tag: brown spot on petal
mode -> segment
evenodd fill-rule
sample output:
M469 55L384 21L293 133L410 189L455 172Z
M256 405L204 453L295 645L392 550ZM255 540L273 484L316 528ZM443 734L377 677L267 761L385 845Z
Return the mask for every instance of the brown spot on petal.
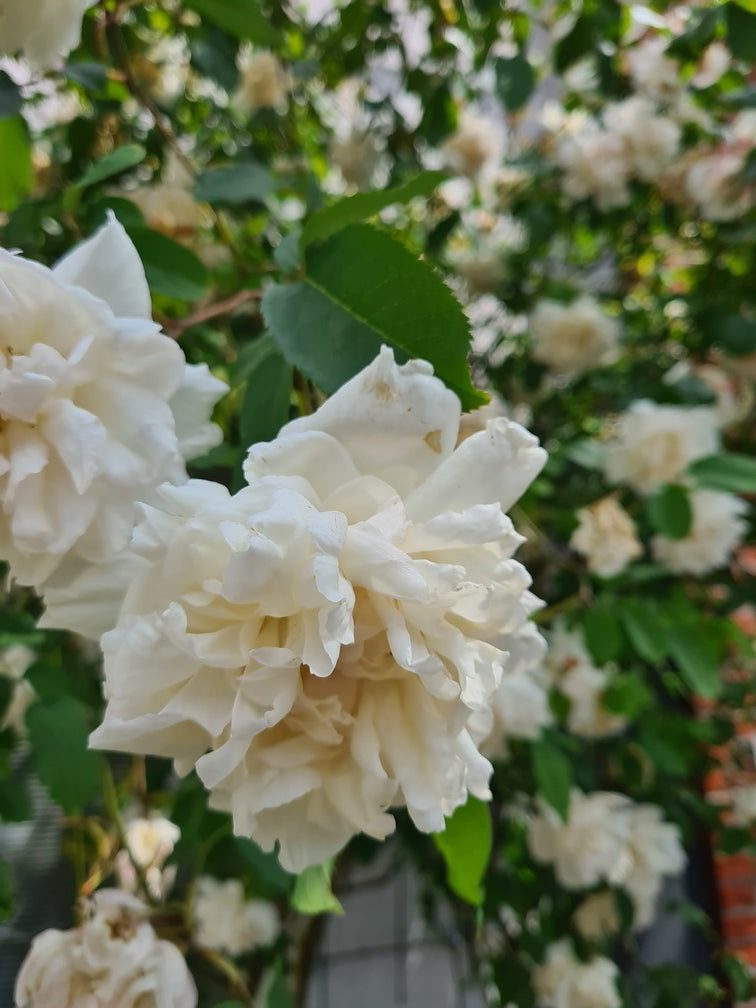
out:
M441 432L440 428L435 430L431 431L426 435L424 439L426 443L433 452L437 453L441 453Z
M393 393L391 388L388 383L381 381L375 384L372 389L373 392L378 399L385 401L390 401L393 397Z

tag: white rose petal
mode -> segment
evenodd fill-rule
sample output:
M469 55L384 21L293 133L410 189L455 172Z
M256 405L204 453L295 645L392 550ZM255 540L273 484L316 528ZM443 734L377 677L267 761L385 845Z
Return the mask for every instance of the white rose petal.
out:
M0 52L11 56L20 51L33 66L42 69L53 67L78 45L81 37L81 23L84 12L94 4L96 0L5 0L0 7Z
M421 360L398 367L386 348L377 360L343 387L313 415L292 421L273 442L253 446L244 469L249 485L232 496L219 485L198 481L160 491L160 507L146 507L133 544L143 566L129 589L118 624L103 640L108 706L104 722L92 738L96 746L172 756L180 773L195 765L216 807L232 811L236 833L251 836L267 850L279 841L283 866L296 871L334 855L357 831L382 839L395 827L389 806L406 806L419 829L435 832L470 793L487 799L490 765L475 745L471 715L488 710L503 674L517 674L519 641L536 602L527 590L531 579L512 556L521 540L502 511L516 500L544 463L544 454L527 430L500 418L456 447L460 403Z

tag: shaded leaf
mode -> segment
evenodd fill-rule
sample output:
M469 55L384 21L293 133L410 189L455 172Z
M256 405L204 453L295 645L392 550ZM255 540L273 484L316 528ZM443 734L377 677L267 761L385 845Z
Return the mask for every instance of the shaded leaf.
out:
M534 71L531 65L523 55L517 55L511 58L500 58L495 61L496 88L500 99L507 110L512 111L521 108L529 98L535 86L536 80Z
M690 531L692 520L692 512L686 488L678 484L667 484L646 498L645 503L645 510L650 523L655 531L661 535L673 539L680 539L686 536Z
M0 71L0 120L9 118L19 112L23 104L23 99L18 87L15 83L5 71Z
M258 442L272 440L289 418L292 382L292 368L276 349L271 346L271 351L248 376L241 407L239 420L242 445L248 447Z
M28 129L22 116L18 114L0 120L0 211L7 212L12 211L31 190L34 183L34 175Z
M37 772L52 799L68 813L81 812L86 804L98 794L100 787L101 756L87 748L89 734L84 706L70 695L48 696L33 703L26 712L26 722Z
M598 665L602 665L617 658L622 648L622 635L618 619L612 608L606 603L596 603L591 608L586 610L582 617L583 632L586 644L594 660Z
M530 746L532 763L538 794L550 805L554 808L562 819L566 820L573 778L572 763L547 735L543 735Z
M624 599L618 606L619 617L633 647L640 657L651 664L659 664L667 655L667 640L664 628L653 605L644 599Z
M88 168L73 185L77 188L84 188L109 178L134 167L142 162L147 154L144 147L138 144L125 144L111 151Z
M695 461L688 467L688 475L700 486L716 490L737 493L756 493L756 459L746 455L731 453L709 456Z
M730 0L725 5L725 16L727 44L733 56L752 64L756 61L756 12L747 9L739 3Z
M211 169L199 175L194 186L194 196L198 201L213 204L239 204L252 201L261 202L271 193L275 185L275 181L271 173L262 165L251 161Z
M278 41L278 34L263 15L258 0L186 0L186 6L192 8L225 31L241 40L247 39L261 45L274 46Z
M159 232L146 228L127 228L128 234L135 246L144 266L146 276L151 291L172 298L190 301L196 300L204 296L209 283L209 275L207 269L195 255L179 243Z
M676 622L667 628L669 654L674 660L684 681L693 692L705 699L711 699L717 696L721 688L720 667L723 655L717 639L702 626Z

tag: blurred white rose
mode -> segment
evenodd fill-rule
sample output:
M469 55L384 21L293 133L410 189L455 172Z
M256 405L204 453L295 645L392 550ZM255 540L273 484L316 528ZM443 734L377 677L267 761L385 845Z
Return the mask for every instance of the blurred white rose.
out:
M608 103L603 114L603 120L608 131L622 140L625 145L629 162L635 174L644 181L653 182L675 161L679 153L682 130L679 125L666 116L657 114L653 102L642 96L636 95L617 103Z
M734 548L740 544L748 526L746 515L749 509L747 502L731 494L709 490L695 490L688 495L692 513L692 525L687 535L679 539L672 539L661 535L653 537L652 544L653 555L672 572L678 574L704 575L726 564Z
M376 361L340 389L315 414L290 422L275 441L252 447L244 470L250 484L231 497L220 485L200 481L161 490L161 507L146 507L133 545L143 567L131 585L117 627L103 638L108 708L92 742L99 747L172 756L180 773L196 765L215 806L233 811L234 829L269 849L279 840L282 864L293 871L323 861L360 830L381 839L394 829L389 806L406 806L419 829L436 832L469 792L487 799L490 764L479 754L466 724L473 711L485 711L510 662L508 651L538 603L527 590L531 578L511 556L521 541L505 513L540 470L545 456L532 435L511 421L499 418L455 448L460 420L460 402L421 360L398 367L385 347Z
M471 179L476 179L497 167L504 151L504 134L503 127L492 119L468 109L463 109L459 115L457 129L442 145L450 167L455 171Z
M280 933L280 923L277 910L273 904L265 900L246 899L241 882L237 879L219 881L207 875L197 879L192 901L191 910L194 940L200 945L235 957L256 947L270 945Z
M590 571L604 578L614 577L624 569L630 561L642 555L642 546L637 536L635 523L613 495L609 495L584 508L577 511L578 524L569 541L570 546L585 557Z
M96 614L81 606L77 615L75 582L117 558L129 542L136 514L135 502L166 479L183 481L186 477L173 406L187 386L203 389L204 416L193 413L194 429L181 432L191 446L216 444L220 432L207 422L207 412L224 387L204 367L187 366L180 348L151 321L149 292L139 257L120 224L112 219L51 269L0 249L0 329L4 335L0 387L0 416L4 424L0 438L0 556L7 560L14 578L45 593L47 608L43 623L95 634ZM113 579L105 573L100 586L106 595L112 590ZM67 609L55 612L59 600Z
M548 299L539 300L529 319L529 333L532 345L532 355L534 359L544 364L554 373L569 378L573 378L593 368L613 362L617 358L620 332L619 322L604 313L599 303L589 295L584 295L567 305Z
M595 955L586 962L577 958L568 939L561 939L547 947L545 961L533 969L533 983L538 1005L542 1008L621 1008L622 1002L616 984L619 974L617 966L606 957Z
M679 828L674 824L663 821L661 807L645 803L631 806L628 810L629 830L628 842L623 871L617 873L616 882L629 893L634 905L634 928L641 929L651 924L655 916L657 902L664 877L677 875L683 871L687 859L681 843Z
M635 46L625 51L625 57L633 84L637 91L656 99L673 99L683 87L680 64L665 54L670 41L668 37L661 35L648 35Z
M39 69L47 69L56 65L78 45L81 37L81 23L84 12L94 4L96 0L4 0L0 7L0 52L12 56L20 52L30 64Z
M115 857L114 866L119 887L131 891L136 891L138 880L132 859L143 871L150 895L157 900L164 900L175 879L175 867L164 868L164 863L171 853L180 836L180 830L173 822L153 811L148 817L125 813L125 838L128 850L120 850Z
M232 98L232 105L246 115L251 115L261 108L271 108L277 111L285 110L287 98L292 85L292 79L275 55L268 51L253 52L248 50L241 53L239 60L239 85Z
M558 140L555 155L556 164L564 171L563 184L565 193L574 200L594 198L599 209L605 210L626 206L631 198L628 186L632 168L623 138L601 129L595 122L589 122L575 134L563 136Z
M0 675L11 680L12 690L9 703L0 721L0 732L10 727L17 735L22 736L26 734L25 719L26 710L37 696L31 684L23 677L35 658L35 652L23 645L12 645L0 651Z
M685 180L685 187L688 195L698 206L701 214L705 219L716 221L730 221L742 216L750 210L756 200L756 186L752 183L739 178L745 165L743 153L737 150L723 148L690 160Z
M637 400L619 417L615 439L607 445L604 460L604 471L609 482L614 484L627 483L643 494L650 493L661 484L676 480L682 476L690 463L696 459L716 453L719 447L718 419L715 411L708 407L692 407L660 405L647 400Z
M730 787L728 791L728 796L732 805L732 821L734 825L746 828L752 826L756 816L756 784L749 784Z
M183 956L173 944L158 939L147 918L147 909L132 896L118 890L103 889L95 893L87 903L85 920L80 927L68 931L46 930L36 937L16 979L15 1000L17 1008L165 1008L193 1008L197 1003L197 992Z
M620 928L620 921L616 905L615 897L611 891L606 890L589 895L575 910L572 918L575 925L582 936L589 940L599 941L618 932Z

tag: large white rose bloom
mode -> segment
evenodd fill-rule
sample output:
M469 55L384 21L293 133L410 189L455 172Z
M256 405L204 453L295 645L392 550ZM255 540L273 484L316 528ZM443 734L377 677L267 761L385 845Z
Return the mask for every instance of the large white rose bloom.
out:
M232 98L232 104L246 115L251 115L261 108L273 108L280 112L285 110L288 94L292 85L291 77L273 53L268 51L245 51L239 58L239 85Z
M608 958L596 955L586 962L578 960L568 939L562 939L548 946L545 961L533 969L533 982L538 1004L542 1008L620 1008L622 1002L616 984L619 974L617 966Z
M200 945L235 957L254 948L271 944L281 931L278 913L274 905L268 901L246 899L241 882L237 879L220 881L208 876L197 878L192 900L191 913L193 924L193 938Z
M541 801L538 815L530 822L528 830L528 844L531 854L536 860L552 864L559 883L569 890L590 887L602 881L614 882L620 872L625 870L625 853L630 833L630 824L625 811L630 801L625 796L611 792L596 792L585 794L575 789L571 793L566 823L552 807Z
M625 722L623 718L606 710L602 703L602 695L612 679L612 666L597 667L585 646L581 632L577 630L568 630L562 620L557 620L547 635L548 648L544 663L544 669L550 680L562 694L570 700L570 707L567 718L567 726L572 733L586 737L600 737L615 734L624 728Z
M218 442L220 431L206 421L212 404L226 388L202 366L187 366L180 348L151 321L150 297L141 261L121 225L113 218L51 269L0 249L0 332L3 354L0 370L0 557L8 561L13 577L46 593L46 624L93 633L102 601L88 611L82 595L109 595L118 579L108 574L81 589L77 579L92 580L94 567L113 561L128 544L136 516L135 503L165 480L186 480L182 443L193 454Z
M491 766L480 754L466 725L473 711L485 711L510 663L509 653L537 602L527 590L531 579L512 555L521 541L505 513L542 467L545 455L532 434L502 417L455 448L460 420L460 402L421 360L398 367L387 349L312 415L290 422L275 441L252 447L244 470L250 484L231 497L223 487L202 481L161 491L161 507L146 507L134 541L143 566L128 591L117 626L103 638L108 705L104 722L91 739L96 746L173 757L180 773L196 765L216 807L233 811L234 829L269 849L279 840L281 863L295 872L335 854L358 831L382 839L395 827L387 808L405 805L420 830L441 831L446 817L472 793L486 800Z
M733 550L742 540L748 525L745 515L749 509L747 502L731 494L709 490L696 490L689 495L692 514L691 527L687 535L679 539L657 536L652 539L653 555L672 572L678 574L704 575L726 564Z
M146 908L136 898L118 890L103 889L94 894L88 903L86 918L80 927L68 931L46 930L36 937L17 977L14 993L16 1008L193 1008L197 1003L197 991L182 954L171 942L159 940L147 918Z
M56 64L80 43L82 15L97 0L4 0L0 5L0 53L11 55L21 52L28 62L40 69L50 68Z
M709 407L689 407L657 404L647 400L637 400L619 417L615 439L607 445L604 461L604 473L611 484L627 483L643 494L650 493L661 484L681 478L690 463L696 459L716 453L719 447L718 422L716 411Z
M529 319L529 332L532 344L532 356L556 374L566 377L573 378L593 368L610 363L617 358L620 329L618 322L604 313L599 303L589 295L583 295L568 306L549 299L539 301Z
M599 576L607 578L616 576L633 560L642 555L642 546L637 536L635 523L613 495L603 498L577 512L578 524L569 541L569 545L586 558L588 569Z

